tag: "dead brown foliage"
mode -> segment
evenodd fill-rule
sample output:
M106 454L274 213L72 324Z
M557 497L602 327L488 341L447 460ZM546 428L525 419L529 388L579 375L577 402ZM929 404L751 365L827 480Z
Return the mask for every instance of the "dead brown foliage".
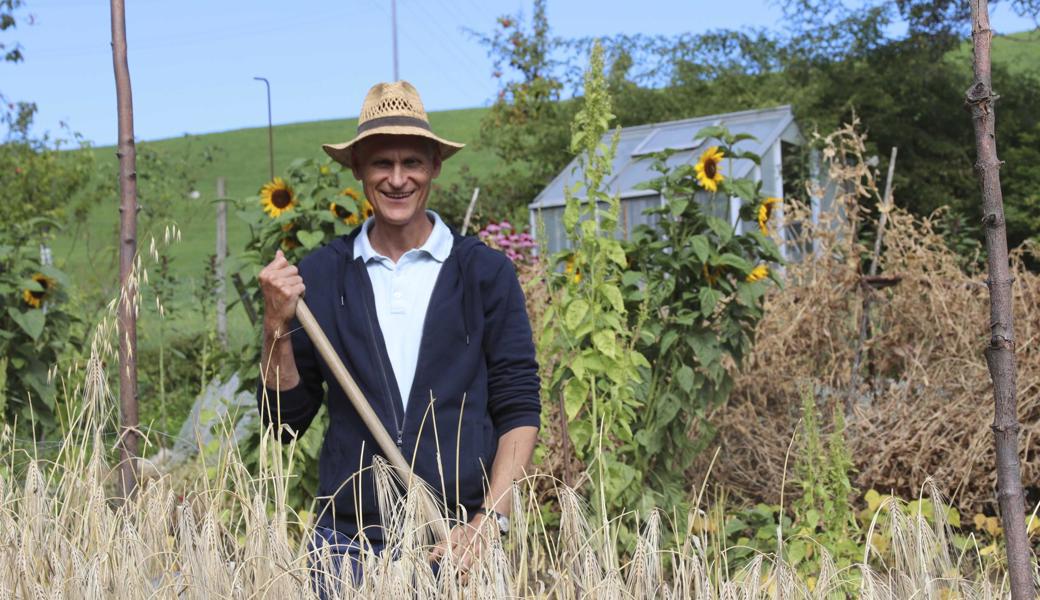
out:
M719 430L720 455L710 477L746 500L777 502L784 482L785 460L798 424L800 395L807 385L812 385L822 406L843 406L848 396L864 293L876 294L870 314L871 334L866 344L860 388L852 391L853 405L845 435L857 467L856 485L862 490L872 488L909 497L916 495L927 477L934 477L962 510L980 511L995 503L995 459L990 425L993 417L992 388L983 353L989 338L988 292L984 273L966 273L933 225L935 218L919 219L899 209L891 210L880 264L884 275L900 277L900 284L868 293L861 283L860 263L872 250L852 242L856 227L870 217L863 208L877 206L876 173L864 163L863 138L852 124L826 138L825 160L832 180L840 183L835 206L842 206L846 217L803 231L819 245L804 261L786 266L786 285L767 298L766 315L757 328L755 349L744 366L730 402L710 417ZM1020 437L1023 482L1028 488L1040 480L1040 278L1024 268L1021 258L1034 247L1013 252L1015 330L1017 346ZM806 207L787 201L787 218L809 223ZM791 493L789 463L786 493Z

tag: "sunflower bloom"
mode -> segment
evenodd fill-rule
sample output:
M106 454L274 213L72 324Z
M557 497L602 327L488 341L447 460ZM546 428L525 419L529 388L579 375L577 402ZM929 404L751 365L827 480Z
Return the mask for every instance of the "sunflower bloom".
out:
M264 210L271 218L275 218L294 207L296 203L296 199L291 187L287 185L283 179L276 176L273 180L264 185L261 191L261 204Z
M758 222L761 232L765 235L769 235L769 224L776 206L781 205L781 199L774 197L766 197L758 207Z
M43 290L31 290L27 289L23 290L23 299L26 304L34 308L40 308L43 303L47 298L52 289L54 289L56 282L51 278L41 273L35 273L31 278L43 288Z
M564 272L566 276L572 280L574 284L580 283L582 279L582 274L576 268L574 259L570 258L565 262Z
M716 192L718 188L718 184L722 182L724 178L721 173L720 166L721 161L724 157L724 153L716 146L711 146L703 153L695 166L696 175L698 183L705 189L711 192Z
M746 278L746 282L756 282L765 279L769 274L769 269L766 265L762 264L754 267L750 274Z

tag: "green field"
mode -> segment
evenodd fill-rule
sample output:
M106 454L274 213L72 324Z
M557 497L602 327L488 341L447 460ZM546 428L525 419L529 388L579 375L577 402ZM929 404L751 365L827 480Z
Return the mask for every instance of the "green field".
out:
M993 37L992 52L992 60L1007 67L1012 74L1030 74L1034 76L1040 76L1040 29L1005 35L997 35ZM948 58L956 61L960 64L970 64L972 47L970 42L966 42L959 50L949 54Z
M166 207L182 233L181 241L162 251L171 260L171 270L179 279L179 309L167 323L167 330L184 335L195 335L205 327L196 311L186 308L192 305L193 291L200 281L208 258L215 249L215 214L216 180L221 176L226 179L228 197L249 198L267 181L269 169L267 127L260 127L141 143L139 148L149 148L165 156L189 156L202 165L194 174L200 198L176 197ZM118 267L115 251L118 227L118 197L113 197L111 203L94 207L85 222L73 226L54 243L54 263L66 270L81 292L92 294L94 299L113 297ZM296 158L326 159L321 143L344 141L352 137L356 128L356 118L281 125L274 127L275 169L279 174ZM491 168L495 158L475 147L481 119L488 109L476 108L429 113L431 123L438 135L471 145L447 162L437 183L445 187L459 180L459 171L464 165L478 173ZM228 222L229 254L242 249L248 238L248 228L229 210ZM232 343L247 341L252 334L243 312L236 306L229 314ZM151 236L161 241L164 231L139 231L139 248L146 253ZM150 334L148 319L143 319L141 344L145 351L157 342L156 336ZM113 148L97 148L99 157L114 164ZM205 162L198 158L209 149L213 150L213 161ZM149 211L150 199L142 195L140 202L143 212ZM145 304L154 305L154 298L145 293ZM431 199L431 207L436 208L435 194ZM156 270L149 266L151 278Z

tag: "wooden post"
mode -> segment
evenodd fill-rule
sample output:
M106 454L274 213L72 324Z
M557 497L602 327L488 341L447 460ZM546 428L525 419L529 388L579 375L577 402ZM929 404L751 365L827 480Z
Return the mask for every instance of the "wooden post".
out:
M123 497L127 498L132 494L138 481L137 458L139 449L137 381L136 361L137 357L136 299L137 285L133 267L136 256L137 220L136 151L134 139L132 95L127 53L124 0L110 0L113 61L117 100L118 128L117 155L119 159L120 207L119 257L120 265L120 297L118 309L121 426L119 442L121 461L121 478Z
M479 187L475 187L471 199L464 217L464 219L460 233L464 236L467 230L479 195L480 189Z
M1035 593L1031 552L1024 520L1025 508L1019 463L1015 347L1013 326L1012 281L1010 271L999 169L1001 164L997 155L995 135L995 103L998 97L992 90L990 56L992 33L989 22L987 0L971 0L974 82L966 93L966 103L972 114L976 146L975 169L980 182L984 231L988 263L988 285L990 292L990 341L985 353L994 391L994 420L992 426L995 441L998 499L1005 536L1008 567L1012 600L1032 600Z
M227 254L227 204L225 200L226 196L226 181L224 177L217 177L216 229L215 269L216 289L216 316L217 336L223 350L227 351L228 343L225 280L224 264Z
M242 305L250 321L251 325L255 326L258 321L258 316L252 302L250 295L238 273L232 273L231 278L232 282L239 296Z
M864 294L857 343L855 351L850 383L846 403L846 415L851 414L855 396L859 383L859 374L864 344L868 336L869 324L869 315L875 291L867 282L861 282L861 287ZM884 194L879 208L880 214L872 259L869 269L869 277L876 276L882 249L883 237L889 214L893 206L892 195L892 190L894 171L897 154L897 147L892 147Z

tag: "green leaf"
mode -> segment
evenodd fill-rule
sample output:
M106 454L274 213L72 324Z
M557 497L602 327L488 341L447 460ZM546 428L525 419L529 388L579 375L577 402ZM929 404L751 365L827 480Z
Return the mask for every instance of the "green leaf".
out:
M700 300L702 313L707 316L713 312L718 302L722 296L721 292L710 287L702 287L699 292L699 298Z
M731 179L723 181L723 188L724 192L731 196L737 196L749 204L756 203L758 196L757 185L749 179Z
M671 346L678 338L678 332L673 329L670 329L661 337L659 349L660 355L666 355Z
M593 333L592 338L594 347L605 356L612 358L616 357L617 353L617 344L614 332L608 329L599 329Z
M567 382L564 388L564 406L568 421L573 420L578 414L588 398L589 388L583 379L573 378Z
M707 262L711 250L708 238L702 234L698 234L691 237L689 241L690 246L701 263Z
M566 310L564 321L568 329L574 330L584 319L589 309L589 305L587 301L579 298L571 302L568 306Z
M724 245L732 238L733 232L733 228L727 221L711 216L707 216L706 221L709 227L719 238L720 244Z
M728 266L737 269L743 274L749 273L752 269L750 263L745 259L733 253L725 253L711 260L711 264L715 266Z
M608 256L611 260L622 268L627 268L628 264L626 255L622 245L614 240L607 240L607 246Z
M675 378L681 389L686 393L690 393L693 388L694 378L694 372L688 365L684 365L675 373Z
M35 309L24 312L19 311L13 307L8 307L8 313L15 322L33 341L37 341L43 330L45 322L45 316L42 310Z
M615 285L605 285L601 288L603 293L611 304L614 310L619 313L625 313L624 301L620 290Z
M709 126L701 128L695 135L695 139L699 139L704 140L709 138L722 139L728 132L725 127L714 125L716 126Z
M296 234L296 237L304 248L311 249L319 245L324 239L324 234L320 231L301 231Z

